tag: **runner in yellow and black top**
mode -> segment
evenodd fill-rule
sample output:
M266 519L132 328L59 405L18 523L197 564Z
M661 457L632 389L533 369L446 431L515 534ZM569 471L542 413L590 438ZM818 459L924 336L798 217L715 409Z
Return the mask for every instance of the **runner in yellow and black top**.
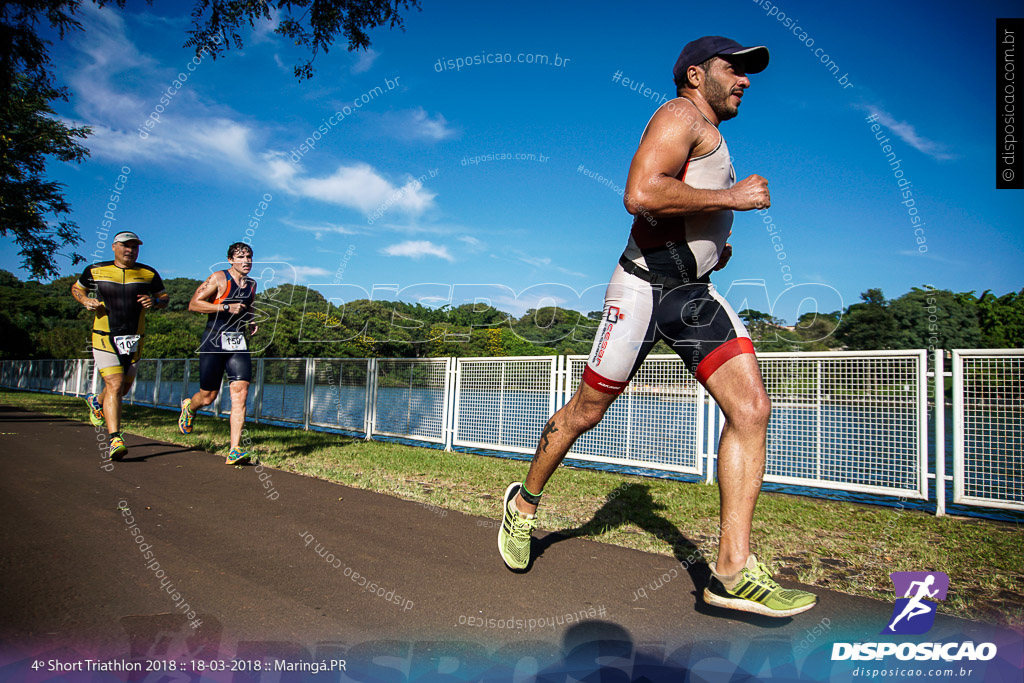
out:
M109 452L111 460L121 460L127 451L120 429L121 399L130 389L136 374L135 364L140 357L145 327L145 313L148 308L167 308L169 298L159 275L152 267L136 262L142 242L134 232L123 231L115 235L112 246L114 260L99 262L86 267L78 281L73 284L71 291L73 297L87 309L95 312L92 335L92 346L95 363L104 381L104 387L98 395L91 394L87 397L92 425L99 427L106 423L110 435ZM87 293L95 291L96 298L89 297Z

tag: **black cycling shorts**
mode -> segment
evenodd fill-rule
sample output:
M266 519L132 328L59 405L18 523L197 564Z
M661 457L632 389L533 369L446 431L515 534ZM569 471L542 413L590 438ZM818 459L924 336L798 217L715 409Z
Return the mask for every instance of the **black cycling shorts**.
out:
M221 352L199 352L200 388L205 391L216 391L220 389L222 378L226 370L229 382L242 381L250 382L252 374L251 356L249 352L237 352L233 353Z
M608 394L618 394L623 391L657 341L664 340L681 358L690 372L703 384L723 364L739 354L747 353L754 354L754 347L742 321L710 282L699 282L670 287L652 284L626 271L619 265L615 270L606 293L603 318L583 375L583 381L593 388Z

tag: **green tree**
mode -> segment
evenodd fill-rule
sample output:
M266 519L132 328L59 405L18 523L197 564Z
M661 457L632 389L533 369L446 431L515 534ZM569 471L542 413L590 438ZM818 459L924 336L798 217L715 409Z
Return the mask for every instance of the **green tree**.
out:
M899 329L881 289L872 288L861 294L862 303L852 304L836 332L837 336L850 350L869 350L898 348L900 341Z
M464 345L470 340L471 327L458 327L448 322L440 322L432 324L428 332L424 355L428 357L438 357L459 356Z
M46 284L33 281L21 282L11 273L0 270L0 356L7 358L26 358L80 357L88 342L88 321L92 316L70 297L70 285L77 277L71 276Z
M555 307L543 307L539 309L530 309L518 320L512 324L512 329L521 339L534 344L545 346L553 346L564 340L572 340L577 326L584 325L592 329L592 323L579 312Z
M167 279L163 281L166 290L169 296L169 304L167 312L188 311L189 300L203 281L192 278L183 278L177 278Z
M208 316L180 310L176 311L147 311L146 339L143 350L144 357L155 358L191 358L196 356Z
M977 313L982 336L981 345L986 348L1024 348L1024 289L1017 293L1011 292L997 298L990 290L986 290L980 298L975 298L973 292L957 294L958 300L973 306Z
M791 331L785 329L783 321L763 312L752 309L744 309L736 313L744 322L757 351L789 351L797 349L797 336Z
M567 348L549 346L531 342L519 336L512 329L504 328L501 331L504 355L511 356L552 355L569 352L578 353L579 351L574 348ZM587 354L590 350L589 344L583 352ZM563 340L563 344L571 344L569 340Z
M446 320L455 326L478 327L489 327L510 321L510 316L506 313L502 312L488 305L474 304L464 304L457 307L444 306L440 310L446 314Z
M60 359L71 358L86 358L90 356L90 345L88 333L79 326L74 326L66 324L59 324L39 331L33 336L33 343L36 349L35 357Z
M799 342L799 351L825 351L837 348L841 345L834 334L842 318L841 312L836 311L829 313L812 312L801 315L796 324L793 331Z
M43 278L59 275L57 258L65 248L74 249L81 241L78 225L67 217L72 209L63 196L63 184L45 179L45 166L48 159L79 163L88 156L88 150L79 143L91 132L88 127L68 127L56 117L51 103L57 100L69 101L67 88L55 85L48 52L49 41L38 37L40 24L48 24L62 39L67 32L82 29L73 16L79 2L36 1L0 4L0 159L0 235L11 238L18 244L23 267L32 277ZM73 265L85 261L81 255L73 251L67 255Z
M926 348L930 350L939 349L976 348L981 345L982 338L976 307L958 299L951 290L923 289L914 287L911 291L892 301L889 307L898 327L898 343L895 348L915 349Z
M21 323L17 315L13 315L8 311L0 308L0 337L3 341L0 351L0 359L30 359L33 355L34 349L32 340L27 330Z

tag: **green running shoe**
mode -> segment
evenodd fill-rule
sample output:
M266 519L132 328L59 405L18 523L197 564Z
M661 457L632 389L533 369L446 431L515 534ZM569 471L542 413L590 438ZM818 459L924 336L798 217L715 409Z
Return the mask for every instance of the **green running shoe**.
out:
M91 424L95 427L100 427L104 426L105 422L102 406L98 401L95 394L90 394L86 397L86 401L89 407L89 419Z
M127 447L122 436L118 433L116 434L111 434L109 438L109 456L112 461L120 461L128 451Z
M183 434L190 434L193 430L193 421L196 413L191 410L191 398L188 398L181 402L181 410L178 421L179 431Z
M816 603L816 595L805 591L783 588L773 580L767 566L757 561L754 555L749 555L746 565L739 573L739 580L733 588L726 588L713 567L710 581L704 592L704 599L707 604L775 617L787 617L802 613L814 607Z
M231 450L224 464L229 465L240 465L250 459L250 454L237 448Z
M516 508L514 500L521 486L520 482L514 482L507 487L503 500L503 516L498 536L498 546L502 559L509 568L515 570L525 570L529 564L532 534L537 525L537 517L529 518L523 517Z

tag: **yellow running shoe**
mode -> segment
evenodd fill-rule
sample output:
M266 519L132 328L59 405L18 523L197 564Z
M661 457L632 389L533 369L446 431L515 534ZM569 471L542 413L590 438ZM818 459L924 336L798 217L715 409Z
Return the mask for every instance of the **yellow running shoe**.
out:
M109 456L112 461L120 461L128 451L128 449L121 434L121 433L110 434L109 441Z
M514 482L507 487L503 500L503 518L499 528L498 541L498 548L504 562L512 570L523 570L527 568L531 555L531 549L532 531L538 526L536 517L529 518L522 516L516 507L514 499L522 484L518 482Z
M242 451L239 447L231 450L225 461L225 464L230 465L240 465L249 460L251 455L248 452Z
M179 429L182 434L190 434L193 430L193 421L196 413L191 408L191 398L188 398L181 402L181 411L179 416L178 425Z
M783 588L773 580L767 567L757 561L754 555L749 555L745 566L738 573L734 584L731 588L727 588L713 566L711 579L703 594L706 603L715 606L760 614L775 617L787 617L802 613L814 607L816 603L816 595L805 591Z
M102 406L98 401L95 394L90 394L86 397L86 401L89 407L89 419L91 424L95 427L100 427L104 426L105 422Z

